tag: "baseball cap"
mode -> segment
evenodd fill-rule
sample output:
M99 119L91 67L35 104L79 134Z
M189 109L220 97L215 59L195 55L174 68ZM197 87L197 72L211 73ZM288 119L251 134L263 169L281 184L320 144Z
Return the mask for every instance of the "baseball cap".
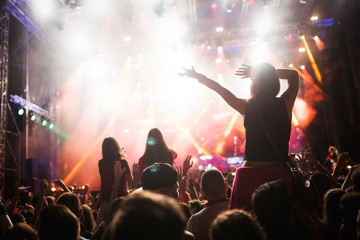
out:
M178 178L178 173L176 169L169 164L165 163L155 163L144 169L141 179L141 183L144 190L158 190L163 188L167 188L172 186L177 182Z

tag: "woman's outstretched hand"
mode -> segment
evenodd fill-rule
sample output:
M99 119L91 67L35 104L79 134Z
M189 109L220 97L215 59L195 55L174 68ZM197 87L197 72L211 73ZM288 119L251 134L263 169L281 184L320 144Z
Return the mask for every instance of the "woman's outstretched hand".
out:
M240 76L242 78L251 78L252 68L252 66L248 65L242 64L242 66L238 68L235 72L235 75Z
M179 73L180 78L181 77L186 76L192 78L198 78L198 77L202 75L198 73L197 73L194 68L193 66L192 69L184 68L183 67L184 71L185 72Z

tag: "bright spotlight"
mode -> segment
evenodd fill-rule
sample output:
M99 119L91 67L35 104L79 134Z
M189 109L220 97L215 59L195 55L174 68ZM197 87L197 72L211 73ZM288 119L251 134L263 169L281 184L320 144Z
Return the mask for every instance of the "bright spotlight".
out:
M223 32L224 28L222 27L217 27L216 30L216 32Z
M298 50L300 53L305 52L305 48L301 47L303 48L299 48Z
M41 124L43 125L41 126L46 126L48 124L47 120L43 119L45 120L42 120Z
M320 39L319 38L318 36L314 36L314 39L315 41Z
M305 65L301 65L300 69L301 68L303 71L305 69Z
M131 37L130 36L126 36L122 39L126 42L127 42L131 41Z
M303 35L300 36L301 39L305 39L305 36Z
M211 6L212 10L216 10L218 7L219 6L215 3L212 3Z
M295 66L293 64L289 64L289 67L292 68Z
M223 61L223 59L221 58L216 58L215 62L218 63L224 62Z
M22 108L21 107L18 111L18 115L22 116L25 112L26 111Z
M49 129L53 129L54 128L54 124L52 123L49 125Z
M41 20L50 20L55 14L57 6L55 5L56 1L42 0L32 0L34 1L30 1L35 17Z
M311 19L311 21L317 21L318 20L318 16L312 16Z
M267 15L263 15L265 16L261 17L257 23L257 26L256 26L258 34L261 35L265 35L271 30L273 23L271 17L270 19Z
M33 121L35 121L37 117L35 116L37 115L33 114L30 116L30 120Z

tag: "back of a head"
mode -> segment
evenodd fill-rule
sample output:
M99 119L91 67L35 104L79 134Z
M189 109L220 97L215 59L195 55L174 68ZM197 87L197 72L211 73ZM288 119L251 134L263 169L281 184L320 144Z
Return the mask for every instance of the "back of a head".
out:
M253 83L252 81L251 91L252 97L256 98L259 97L276 97L279 92L280 88L280 84L276 69L270 64L268 63L260 63L253 68L252 76L251 76Z
M73 194L75 193L66 192L66 193L61 194L59 198L57 199L56 204L65 205L71 212L75 214L75 216L79 217L79 212L81 208L80 200L77 195Z
M283 180L275 180L277 181L268 182L258 187L253 194L252 199L252 205L256 216L259 221L265 229L268 234L268 230L274 231L278 231L286 228L292 211L292 202L286 185Z
M262 240L266 239L265 237L265 233L260 224L248 213L242 210L235 209L224 212L217 216L212 225L210 231L210 235L212 240L231 240L235 239L240 240L249 240L247 239L256 240Z
M310 179L311 183L314 184L315 187L321 198L323 198L326 193L331 187L331 179L326 174L318 172L311 174Z
M110 226L110 239L113 240L119 239L128 240L152 239L161 240L166 240L170 239L175 240L181 240L184 233L185 227L185 217L178 203L174 200L163 195L145 191L139 193L130 195L123 205L121 211L117 212Z
M353 172L351 176L351 179L353 183L353 191L358 192L360 192L360 169L358 166L358 169Z
M25 223L17 223L15 224L5 232L2 239L5 240L38 240L39 238L35 230L29 225Z
M345 194L345 191L339 188L334 188L336 189L330 189L324 196L324 223L328 225L334 223L334 224L342 222L341 221L340 205L340 201L341 197Z
M158 128L154 128L149 131L146 144L145 151L142 157L141 157L143 160L146 166L148 166L154 163L159 162L164 162L168 163L172 165L173 163L173 155L172 153L167 146L161 132Z
M103 139L102 148L102 153L103 159L107 162L111 162L118 158L124 158L124 155L123 157L122 152L118 143L114 138L110 137Z
M178 174L176 169L170 165L166 163L155 163L146 168L143 172L141 178L141 184L144 190L154 191L158 191L165 188L169 188L176 184L178 179Z
M40 240L78 240L80 232L80 226L79 221L75 215L66 207L62 205L51 205L42 209L39 220L39 226L38 233Z
M115 199L114 199L112 203L111 204L111 214L115 213L116 211L120 210L122 203L127 199L124 197L119 197Z
M219 171L215 169L212 169L207 171L201 176L200 185L201 183L201 188L204 192L207 198L213 199L222 198L226 197L225 190L225 181L223 176L220 171Z
M345 224L349 226L353 224L356 224L358 214L360 207L360 193L358 192L347 192L341 197L340 202L340 207L344 223Z

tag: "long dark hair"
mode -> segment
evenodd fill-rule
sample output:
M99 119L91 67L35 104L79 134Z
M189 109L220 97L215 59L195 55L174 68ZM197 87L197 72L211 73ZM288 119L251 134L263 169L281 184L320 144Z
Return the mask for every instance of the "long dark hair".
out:
M251 77L252 81L251 88L251 99L257 99L261 98L262 99L275 98L279 92L280 88L280 84L276 69L270 64L268 63L260 63L253 68L252 76Z
M102 152L103 160L108 164L113 164L116 160L125 159L125 157L118 143L114 138L110 137L106 138L105 138L102 144Z
M157 162L162 162L169 163L171 166L173 163L173 157L172 153L167 146L160 130L156 128L154 128L149 131L147 138L146 144L145 151L142 157L141 158L144 164L144 165L149 166L154 163Z

